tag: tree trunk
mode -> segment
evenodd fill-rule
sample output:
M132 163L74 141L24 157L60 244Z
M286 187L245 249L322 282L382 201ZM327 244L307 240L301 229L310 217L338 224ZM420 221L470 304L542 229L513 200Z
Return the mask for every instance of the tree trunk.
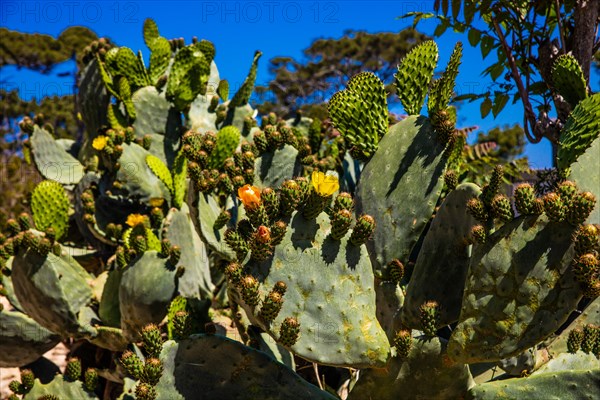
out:
M573 55L581 65L586 81L589 82L590 71L593 54L593 48L596 32L596 26L600 8L600 0L578 0L574 16L575 23L573 36L572 51Z

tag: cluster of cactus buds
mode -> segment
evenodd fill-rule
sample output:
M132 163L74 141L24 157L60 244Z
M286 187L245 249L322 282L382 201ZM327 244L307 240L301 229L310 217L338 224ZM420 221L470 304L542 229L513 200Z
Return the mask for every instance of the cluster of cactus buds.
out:
M33 388L35 377L32 371L28 369L21 370L21 382L14 380L9 383L9 389L16 395L24 395L28 393Z
M118 160L123 152L123 143L129 144L136 140L133 126L122 129L107 129L102 133L95 137L92 143L92 146L99 154L104 166L110 170L115 170L119 169L119 165Z
M579 227L575 234L575 256L571 265L576 278L584 288L584 293L586 297L593 299L600 296L600 263L598 254L600 253L600 230L597 225L587 224Z

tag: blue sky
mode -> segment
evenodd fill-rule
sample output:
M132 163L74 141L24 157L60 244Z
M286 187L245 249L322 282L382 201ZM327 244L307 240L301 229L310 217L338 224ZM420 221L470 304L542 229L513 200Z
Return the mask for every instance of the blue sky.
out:
M48 34L55 36L71 25L88 26L100 36L108 36L120 45L148 53L141 34L144 18L151 17L157 22L161 35L168 38L183 37L189 42L192 36L213 41L217 50L216 61L222 78L228 79L233 88L238 86L246 75L255 50L263 51L257 81L261 83L268 81L267 61L276 56L302 57L302 52L314 39L322 37L341 37L346 29L363 30L371 32L398 31L410 25L411 19L395 19L399 16L411 11L432 12L432 1L247 1L19 1L1 0L0 5L0 25L15 30ZM457 40L465 44L462 63L456 89L458 93L486 91L490 81L481 77L480 71L495 61L493 55L482 61L479 49L470 46L465 35L448 32L436 40L440 49L440 65L445 65ZM70 79L55 76L60 72L73 71L73 63L66 63L57 68L51 76L42 76L38 73L7 67L0 70L0 80L6 88L20 88L24 98L72 91ZM485 130L495 126L522 123L522 108L520 104L510 105L494 120L491 116L481 120L478 102L462 106L459 114L461 126L476 125ZM530 146L526 149L533 167L549 166L551 162L548 142ZM432 34L435 24L427 21L418 25L423 32ZM592 81L592 90L599 91L597 75Z

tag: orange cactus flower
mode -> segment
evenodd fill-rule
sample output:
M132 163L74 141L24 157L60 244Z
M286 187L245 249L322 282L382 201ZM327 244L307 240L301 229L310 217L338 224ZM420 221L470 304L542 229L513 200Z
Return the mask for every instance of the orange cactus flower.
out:
M259 206L261 203L261 192L257 187L247 184L242 187L238 189L238 196L246 208L253 208Z
M127 217L126 224L132 227L136 226L140 224L144 224L146 220L146 216L145 215L137 214L131 214Z
M268 243L271 239L271 234L269 228L263 225L262 225L257 229L256 236L258 241L262 243Z

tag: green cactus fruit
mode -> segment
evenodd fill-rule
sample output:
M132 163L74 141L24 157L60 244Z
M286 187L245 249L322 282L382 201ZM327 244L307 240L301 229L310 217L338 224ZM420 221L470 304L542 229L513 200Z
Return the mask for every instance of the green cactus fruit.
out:
M51 227L55 230L58 240L66 233L68 226L68 222L69 200L62 185L54 181L46 180L37 185L32 194L31 201L31 206L33 213L33 219L37 229L44 231Z
M440 313L440 308L439 304L435 301L427 301L420 307L420 311L421 327L426 336L435 337L437 332L437 326L439 325Z
M437 64L438 54L438 48L434 41L427 41L420 44L411 50L401 62L398 67L398 71L395 76L395 83L398 95L406 113L410 115L418 115L424 102L431 79L432 79L434 70Z
M157 357L161 350L163 342L159 328L154 324L148 324L143 328L141 332L141 336L143 344L144 351L148 357Z
M352 214L349 210L345 209L341 209L334 214L331 218L331 222L332 228L330 235L331 238L335 240L341 240L346 234L350 228L352 221Z
M355 246L359 246L364 243L371 238L375 229L376 224L374 218L367 214L363 214L362 216L357 219L356 224L348 241Z
M597 257L594 253L586 253L576 258L573 263L573 269L576 277L579 281L583 283L588 282L595 276L597 276L600 269L600 263Z
M567 349L569 353L575 354L581 347L584 337L584 333L582 329L576 328L569 332L567 343Z
M229 104L230 107L241 107L248 104L251 95L254 89L258 65L258 62L262 54L260 51L256 51L254 57L250 70L248 75L241 86L232 98Z
M260 298L259 287L259 283L252 275L246 275L242 280L241 284L242 288L241 290L243 299L246 304L252 307L254 307L258 305Z
M504 174L504 168L500 165L496 165L492 173L489 184L485 185L482 189L481 199L484 205L490 209L492 202L498 193L503 180Z
M344 192L340 192L336 197L334 201L333 207L333 211L336 212L341 211L339 210L345 209L351 211L355 210L354 209L354 202L352 197L350 193Z
M296 209L300 203L302 196L301 188L295 180L285 180L281 186L280 193L280 203L281 211L282 215L287 216L291 215Z
M26 393L30 391L33 387L35 382L35 377L34 373L30 370L28 369L23 369L25 370L21 370L21 390Z
M588 218L594 209L596 204L596 198L593 193L589 192L583 192L576 195L572 200L568 207L566 207L566 220L570 223L574 225L578 225L584 223Z
M158 383L163 371L163 366L161 361L157 358L147 358L144 365L143 372L140 379L142 383L145 383L154 386Z
M390 278L392 282L399 285L404 277L405 269L404 265L398 259L394 259L388 263L387 269Z
M277 192L270 187L262 188L261 195L261 199L267 213L269 220L275 220L279 214L279 196Z
M283 303L283 295L277 291L273 290L267 294L263 300L259 313L259 317L263 319L267 324L272 322L277 316L281 310Z
M557 193L552 192L544 196L544 209L546 214L550 220L556 222L560 222L564 220L565 216L565 208L561 198Z
M355 157L367 161L377 150L379 139L387 132L388 124L387 98L383 82L374 74L370 72L361 72L350 79L346 89L334 94L328 104L328 111L334 125L340 132Z
M473 240L474 243L477 243L482 244L486 242L487 234L486 229L481 225L474 225L471 230L471 234L470 235Z
M299 336L300 330L300 325L297 319L293 317L286 317L281 324L279 342L284 346L288 347L292 347L297 341Z
M224 239L226 244L235 252L238 259L243 261L249 251L250 250L247 242L239 233L232 229L225 230Z
M578 191L575 183L567 180L560 183L558 187L557 192L560 196L564 203L567 208L570 206Z
M455 81L458 74L458 68L461 62L462 52L462 42L457 42L454 48L446 68L441 77L433 82L430 91L428 101L428 113L430 116L446 108L454 92Z
M131 248L138 254L141 254L145 252L148 248L148 242L146 238L142 235L137 235L133 237L132 236L130 243Z
M305 202L302 212L304 218L308 220L316 218L331 202L331 196L324 196L320 194L315 190L311 190L308 196L308 200Z
M287 230L287 224L283 221L276 221L271 227L271 245L274 246L280 244L284 237Z
M239 263L235 261L230 263L225 267L224 271L225 275L230 283L234 286L240 286L242 281L242 277L243 267Z
M251 236L248 242L249 248L251 252L251 256L252 260L260 262L265 260L270 257L273 253L273 247L271 241L271 233L270 229L263 225L260 225L257 229Z
M136 385L135 389L135 393L136 399L143 400L155 400L157 397L157 393L155 387L147 383L141 382Z
M579 227L575 234L575 249L577 254L582 254L588 252L593 251L595 247L599 244L600 238L600 230L597 225L587 224Z
M238 146L240 141L241 134L238 128L234 126L226 126L219 130L217 135L215 147L211 153L208 165L209 168L214 168L219 169L223 167L223 163L227 158L231 157Z
M164 214L161 208L157 207L155 207L151 210L150 215L150 224L153 229L159 229L162 227L162 223L164 219ZM107 227L107 236L108 234L108 225Z
M581 350L585 353L593 353L597 345L597 341L599 340L600 333L600 329L598 326L591 324L586 324L583 328L583 339L581 343Z
M266 209L263 204L257 204L250 206L245 206L246 215L250 221L253 226L256 227L263 225L269 225L269 217Z
M587 85L586 80L580 66L575 57L569 54L561 54L554 62L552 69L552 81L553 85L559 94L574 108L579 102L587 97Z
M515 189L514 196L515 206L520 215L531 215L535 213L535 203L536 199L534 190L532 186L528 183L524 183L518 185Z
M122 355L120 359L121 364L129 376L133 377L135 380L140 379L143 373L144 369L144 364L140 358L136 354L131 351L127 350Z
M411 330L401 329L396 334L393 341L393 344L396 349L396 355L401 359L407 358L410 353L412 346L413 339Z
M444 182L447 189L448 190L454 190L458 184L458 178L455 171L451 170L448 170L444 175Z
M188 337L191 332L191 327L192 327L189 313L186 311L179 311L174 314L173 319L173 328L175 336L182 339Z
M231 214L229 211L225 210L219 214L213 225L214 229L219 230L225 226L230 220L231 218Z
M600 93L596 93L580 101L571 113L561 132L559 140L560 144L557 155L557 163L559 168L564 170L570 167L592 144L600 134Z
M82 369L81 362L78 358L72 358L67 362L64 374L65 379L71 381L76 381L80 379L82 373Z
M254 133L253 137L253 141L259 153L260 154L264 153L268 151L269 144L265 134L261 131L258 131Z
M20 226L20 229L23 231L30 229L31 227L29 216L27 213L21 213L18 217L18 219L17 219Z
M92 392L94 392L98 384L98 374L96 370L92 368L88 368L85 372L84 377L84 387L87 391Z
M498 219L504 222L511 221L514 217L512 207L509 199L505 195L499 194L494 197L491 204L491 211L493 216Z
M458 362L473 362L494 361L514 356L535 345L553 333L563 324L582 298L582 288L577 283L571 266L574 250L572 241L576 228L565 222L554 222L543 216L523 216L505 224L489 236L484 244L475 246L471 257L459 322L451 336L448 349L450 358Z
M285 282L281 281L277 281L273 287L273 291L278 293L282 296L284 296L287 290L287 285Z

